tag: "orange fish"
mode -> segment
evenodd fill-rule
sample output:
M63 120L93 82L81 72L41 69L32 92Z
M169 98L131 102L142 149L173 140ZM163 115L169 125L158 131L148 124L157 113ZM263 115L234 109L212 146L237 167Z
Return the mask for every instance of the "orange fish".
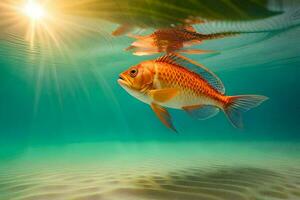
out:
M192 116L198 119L207 119L217 114L219 110L223 110L230 122L236 127L240 128L243 126L241 117L241 113L246 111L259 105L268 98L264 96L254 95L226 96L224 86L218 77L213 73L204 67L185 57L173 54L169 54L161 57L155 60L144 61L137 65L132 67L120 74L118 82L129 94L143 102L150 105L153 110L164 125L176 131L175 127L173 126L171 117L166 108L180 109L185 111Z
M134 55L149 55L159 53L167 53L167 54L175 52L181 53L196 54L210 53L214 51L209 50L191 49L183 49L181 48L189 47L195 45L201 44L205 40L210 40L215 39L222 38L235 35L237 33L231 32L220 33L208 34L202 34L197 32L192 26L188 26L184 27L180 26L181 27L168 28L160 29L149 35L144 36L132 35L128 36L138 39L130 45L126 50L132 50Z

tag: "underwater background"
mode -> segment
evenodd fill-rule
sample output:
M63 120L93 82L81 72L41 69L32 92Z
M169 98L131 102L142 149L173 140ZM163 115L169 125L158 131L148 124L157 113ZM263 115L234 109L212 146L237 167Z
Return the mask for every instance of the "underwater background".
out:
M202 64L217 74L226 87L226 94L232 95L247 94L260 94L270 98L262 105L244 114L245 128L235 129L228 121L223 113L204 121L198 121L191 118L184 112L170 109L178 133L173 132L162 125L149 106L131 97L118 85L117 80L121 72L142 61L157 58L158 56L135 56L125 50L133 40L125 36L113 37L112 33L119 21L96 15L79 15L87 12L75 12L49 22L48 27L43 30L44 25L36 24L34 28L27 30L28 22L23 22L8 11L4 12L11 1L5 0L0 6L0 149L0 200L52 200L145 199L182 199L229 200L300 199L300 116L300 78L300 9L298 1L280 1L280 4L267 4L273 10L284 13L262 19L254 19L237 22L233 19L194 25L197 30L206 33L225 31L237 31L244 32L233 37L204 42L199 48L219 52L214 54L190 55L186 56ZM140 34L151 33L155 27L134 30ZM162 1L144 1L154 10ZM175 6L167 0L165 6L179 9L183 6L175 0ZM190 8L184 8L187 13Z

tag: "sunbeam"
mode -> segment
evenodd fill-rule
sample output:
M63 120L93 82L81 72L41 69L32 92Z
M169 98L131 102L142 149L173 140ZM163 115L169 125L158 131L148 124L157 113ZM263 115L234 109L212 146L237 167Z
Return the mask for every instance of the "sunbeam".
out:
M12 45L22 45L23 48L18 48L14 56L26 56L23 58L18 58L14 60L21 60L26 63L30 63L35 68L29 72L36 78L36 86L34 106L35 114L38 109L40 96L44 87L47 87L48 80L52 80L50 84L55 85L58 100L62 106L60 86L62 80L58 79L57 75L62 68L70 67L77 70L78 66L78 59L83 59L75 55L83 51L90 49L94 49L97 42L102 41L110 42L110 35L109 31L103 29L103 21L93 18L77 16L66 12L65 8L71 1L51 0L4 0L0 2L0 18L6 18L0 22L0 38ZM83 92L87 90L82 79L80 72L76 78ZM94 42L85 42L95 40ZM20 39L17 42L16 38ZM92 44L94 46L87 46ZM89 96L87 92L84 93Z

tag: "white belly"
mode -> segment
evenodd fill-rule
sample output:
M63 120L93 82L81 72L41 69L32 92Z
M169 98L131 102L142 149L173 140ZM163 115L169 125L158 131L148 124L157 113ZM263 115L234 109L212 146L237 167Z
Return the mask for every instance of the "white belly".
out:
M199 97L190 94L186 94L186 92L182 92L177 96L166 102L158 102L152 99L150 96L143 94L131 91L129 93L136 98L145 103L150 105L153 102L164 107L176 109L183 109L181 108L187 106L204 105L215 105L215 102L208 97L204 96L204 95Z
M209 98L203 95L204 96L196 96L186 95L182 94L175 97L169 101L168 101L164 103L157 103L165 107L167 107L177 109L182 109L182 107L200 105L214 105L214 102Z
M149 105L154 102L155 103L164 107L176 109L183 109L181 108L186 106L205 105L216 105L216 102L210 98L204 95L198 96L197 96L190 91L182 90L180 91L178 95L166 102L158 102L152 99L149 95L141 93L141 92L130 89L126 87L123 88L131 95L141 101Z

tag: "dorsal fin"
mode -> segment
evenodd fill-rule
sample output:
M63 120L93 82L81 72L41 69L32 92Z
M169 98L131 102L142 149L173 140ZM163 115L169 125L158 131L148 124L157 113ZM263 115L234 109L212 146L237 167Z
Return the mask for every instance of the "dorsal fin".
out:
M190 59L178 54L172 53L174 54L168 54L158 58L154 61L159 62L168 63L168 64L181 66L189 69L197 73L204 79L214 88L222 94L226 93L225 92L225 88L223 84L219 78L212 72L208 69L202 65Z

